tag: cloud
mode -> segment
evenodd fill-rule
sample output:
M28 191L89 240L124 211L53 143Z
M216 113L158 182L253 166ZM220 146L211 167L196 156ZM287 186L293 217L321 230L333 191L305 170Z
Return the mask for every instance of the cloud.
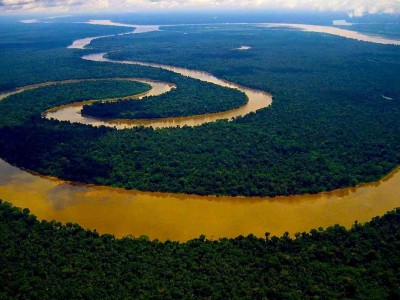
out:
M77 9L82 9L87 10L95 8L99 10L106 9L108 8L108 5L114 0L47 0L0 0L0 10L3 11L32 12L73 12Z
M72 12L77 11L81 12L94 11L127 11L149 9L174 9L197 8L220 8L241 9L245 8L274 9L295 9L325 11L337 11L346 12L353 16L361 16L366 14L385 13L400 14L400 0L0 0L0 11L5 12L43 12L47 13L54 12Z

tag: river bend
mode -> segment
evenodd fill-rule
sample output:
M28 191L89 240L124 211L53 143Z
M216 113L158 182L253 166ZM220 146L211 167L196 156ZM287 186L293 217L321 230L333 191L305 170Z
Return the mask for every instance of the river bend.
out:
M191 195L131 191L115 188L80 184L32 174L15 167L0 159L0 194L2 198L20 207L28 207L40 219L50 220L55 219L62 222L76 222L86 228L96 229L101 233L112 233L119 237L131 234L135 236L147 235L152 239L185 241L203 234L210 238L233 237L252 233L261 238L267 230L273 235L280 235L287 231L292 234L316 228L339 224L349 227L354 221L365 222L375 216L380 215L400 205L400 171L395 171L379 182L361 185L357 187L312 195L304 195L272 198L195 196ZM99 61L110 62L100 54L84 58ZM55 83L45 83L24 88L26 90ZM23 92L22 88L13 92ZM72 80L63 83L76 82Z

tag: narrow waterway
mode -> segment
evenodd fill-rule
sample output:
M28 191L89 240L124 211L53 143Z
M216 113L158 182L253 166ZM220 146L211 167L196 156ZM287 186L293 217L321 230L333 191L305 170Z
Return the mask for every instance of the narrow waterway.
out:
M123 120L119 121L120 120L111 121L101 120L93 117L81 115L81 111L84 105L90 104L96 101L95 99L81 102L77 102L61 106L50 109L43 113L43 117L50 119L53 119L61 121L68 121L74 123L80 123L97 127L104 126L113 127L119 129L123 129L127 127ZM168 92L172 89L176 87L174 84L139 78L117 78L114 80L131 81L135 81L145 83L151 85L151 90L139 95L132 95L124 97L119 97L112 99L103 99L102 102L118 101L130 99L135 99L139 100L147 96L157 96Z
M71 45L66 48L70 49L84 49L93 41L98 39L131 34L137 34L150 32L154 31L158 31L160 26L156 25L139 25L116 23L109 20L92 20L83 23L94 25L112 26L123 27L133 28L133 31L118 34L106 35L85 38L74 41Z
M62 121L67 121L95 126L102 126L113 127L119 129L124 129L142 126L157 128L161 128L183 126L196 126L222 119L230 119L248 114L269 106L272 102L272 95L264 91L247 88L218 78L210 73L171 66L159 64L119 60L111 60L104 57L105 53L99 53L83 56L82 59L99 62L138 65L146 66L168 70L188 77L230 88L237 89L245 93L248 99L247 103L239 108L217 113L185 117L150 119L126 120L106 120L98 119L80 114L83 105L72 104L56 108L45 114L45 117Z

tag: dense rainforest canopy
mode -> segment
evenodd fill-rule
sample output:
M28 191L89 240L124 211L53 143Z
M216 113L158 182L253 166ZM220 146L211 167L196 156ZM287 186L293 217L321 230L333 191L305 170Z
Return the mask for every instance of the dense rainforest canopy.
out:
M199 26L182 26L142 35L123 36L95 41L89 46L97 51L108 52L111 58L133 59L177 65L207 71L242 85L270 91L274 97L272 106L231 122L222 121L193 128L188 127L158 130L140 128L120 131L44 120L40 118L41 111L50 107L53 97L62 95L62 101L76 101L70 97L64 97L68 90L67 85L44 98L39 106L35 102L36 93L45 93L50 87L9 97L0 103L0 110L3 117L0 121L0 156L11 163L45 174L71 180L143 190L211 194L242 195L284 195L302 193L315 193L377 180L399 165L400 156L400 47L380 45L305 32L269 29L248 26L207 28ZM188 99L188 93L197 93L197 100L209 92L217 94L216 87L205 83L201 90L190 90L190 84L200 84L194 80L165 71L141 66L130 66L84 61L79 57L92 50L70 50L41 43L16 45L3 42L1 66L4 71L0 75L3 89L44 81L77 78L140 77L180 84L173 95L178 99ZM59 43L69 45L72 33L68 33ZM250 45L252 49L244 51L233 50L241 45ZM163 110L163 117L168 113L162 107L162 96L155 108ZM135 115L141 111L122 110L117 113Z
M242 106L247 103L247 98L244 93L233 89L220 87L216 85L203 82L199 80L190 80L190 84L179 84L184 80L175 80L177 87L175 90L158 96L145 97L140 101L133 100L112 102L99 102L84 106L82 112L85 115L106 119L150 119L199 115L218 112L225 111Z
M161 32L99 40L92 43L91 50L69 50L65 48L75 39L127 31L132 29L74 24L8 24L0 22L0 92L26 85L48 81L97 78L106 80L55 85L27 91L0 101L0 157L18 166L41 173L71 180L145 190L211 194L248 195L276 195L324 191L380 178L400 164L400 47L376 45L310 33L249 27L213 26L201 27L195 26L167 27ZM355 223L350 230L338 225L325 229L319 228L307 233L260 238L253 235L209 241L204 235L185 243L150 241L145 236L117 239L111 235L83 229L78 224L40 221L26 209L20 209L0 200L0 299L20 298L35 299L178 299L239 299L400 299L400 208L365 224ZM273 92L274 101L271 107L232 121L220 121L202 126L155 130L143 127L121 131L103 127L98 128L43 119L40 114L51 107L83 100L126 96L146 90L148 86L131 82L110 80L106 78L138 77L174 83L179 88L163 96L133 103L94 105L91 113L108 117L161 117L223 110L240 105L246 100L241 93L152 68L83 61L80 56L95 51L109 52L112 58L150 61L204 70L240 84ZM364 31L379 31L381 26L376 24L371 28L359 24ZM249 51L234 50L241 45L252 46ZM196 99L192 106L188 99Z
M70 223L63 225L57 222L38 221L27 209L22 210L0 201L0 299L16 298L65 299L97 299L106 297L110 299L199 299L267 299L398 299L400 295L400 251L400 210L393 211L366 224L356 224L349 230L339 226L297 234L295 239L289 236L260 238L250 235L246 237L240 236L234 239L208 240L203 236L185 243L149 241L144 237L116 239L110 235L100 235L95 231L88 231L75 224Z

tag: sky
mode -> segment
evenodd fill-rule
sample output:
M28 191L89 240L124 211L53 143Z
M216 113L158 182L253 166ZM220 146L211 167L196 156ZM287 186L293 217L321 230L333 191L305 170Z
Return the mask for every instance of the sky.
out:
M366 14L385 13L396 14L400 14L400 0L0 0L0 13L4 14L39 13L46 13L50 14L54 13L95 12L131 12L145 10L158 11L194 9L216 9L221 10L225 9L238 10L253 9L294 10L311 10L329 12L345 12L352 16L362 16Z

